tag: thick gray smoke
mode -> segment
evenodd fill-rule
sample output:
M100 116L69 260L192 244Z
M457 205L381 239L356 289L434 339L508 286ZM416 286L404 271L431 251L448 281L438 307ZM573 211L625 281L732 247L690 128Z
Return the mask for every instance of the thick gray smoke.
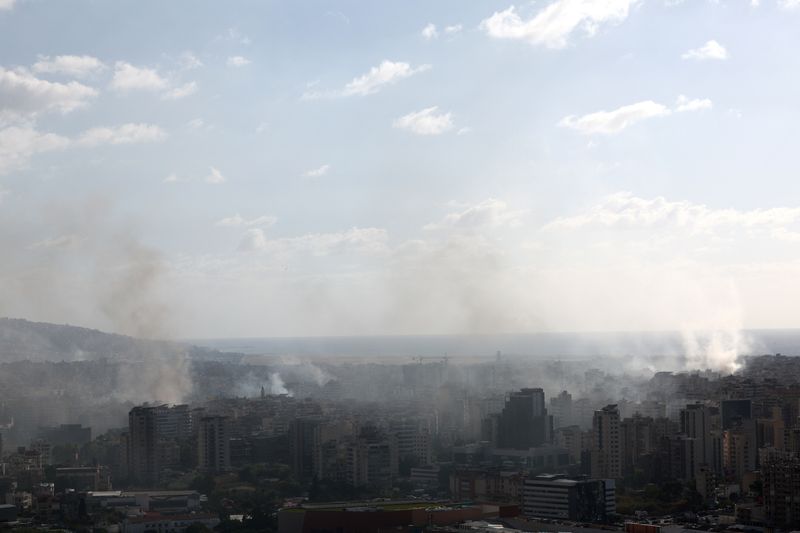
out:
M167 268L160 254L137 239L135 223L115 215L112 202L103 197L92 197L73 208L56 205L47 206L43 220L31 228L12 221L19 216L12 207L0 210L0 249L4 250L4 259L0 264L0 313L42 321L63 322L65 316L75 325L92 324L105 330L146 339L169 339L172 335L170 307L166 299L165 279ZM120 399L134 402L149 401L180 402L192 392L189 365L184 349L166 344L150 345L141 351L141 361L128 361L120 369L114 394ZM114 360L116 354L108 353L108 360Z

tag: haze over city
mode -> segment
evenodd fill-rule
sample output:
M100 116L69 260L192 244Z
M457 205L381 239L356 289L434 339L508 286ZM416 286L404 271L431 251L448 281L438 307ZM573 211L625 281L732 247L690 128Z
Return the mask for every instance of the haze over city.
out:
M795 147L800 116L800 0L442 0L438 2L326 0L0 0L0 531L100 533L787 533L800 531L800 198Z

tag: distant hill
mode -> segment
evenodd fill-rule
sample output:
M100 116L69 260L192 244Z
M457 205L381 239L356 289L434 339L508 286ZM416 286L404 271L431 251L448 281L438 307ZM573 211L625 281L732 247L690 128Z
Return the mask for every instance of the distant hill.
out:
M25 361L76 361L101 359L135 361L157 354L187 353L194 358L209 358L214 359L225 355L220 352L176 342L139 339L123 335L108 333L76 326L34 322L22 319L0 318L0 362Z

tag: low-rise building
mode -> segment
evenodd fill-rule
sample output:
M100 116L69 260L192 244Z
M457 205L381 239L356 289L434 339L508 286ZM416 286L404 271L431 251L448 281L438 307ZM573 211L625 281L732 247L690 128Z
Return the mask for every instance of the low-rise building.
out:
M149 513L141 516L128 518L124 521L121 529L122 533L144 533L154 531L161 533L179 533L184 531L190 526L196 524L200 524L205 526L210 529L218 525L220 521L216 515L208 514L164 515L157 513Z
M575 520L585 522L603 522L616 512L614 480L601 480L571 479L561 475L541 475L525 480L523 492L523 514L529 517Z

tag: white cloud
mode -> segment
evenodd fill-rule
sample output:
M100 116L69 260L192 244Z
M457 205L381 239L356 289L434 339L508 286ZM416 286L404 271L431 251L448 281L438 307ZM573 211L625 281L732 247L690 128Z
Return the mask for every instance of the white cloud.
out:
M498 199L490 198L477 204L466 206L460 211L449 213L439 222L424 225L424 230L457 229L482 230L503 227L519 227L526 211L510 209L507 203Z
M14 7L15 1L16 0L0 0L0 10L10 10Z
M418 135L438 135L447 132L453 128L452 116L451 113L437 113L438 107L434 106L425 109L407 114L394 120L393 127L410 131Z
M189 179L178 176L176 173L171 173L166 177L162 180L166 183L176 183L186 181Z
M76 140L77 144L87 146L95 146L105 144L113 144L111 145L141 143L161 141L167 137L166 132L157 125L138 123L129 123L114 127L97 127L86 131Z
M148 68L134 66L127 62L119 61L115 63L115 71L110 85L112 89L120 91L142 90L151 91L160 91L166 89L169 85L166 79L160 76L156 70Z
M430 65L422 65L413 69L408 63L402 62L395 62L384 60L380 65L371 69L368 73L356 78L346 85L343 93L345 96L356 95L368 95L378 92L383 86L395 83L400 80L410 77L416 74L430 69Z
M182 53L179 59L179 62L183 70L193 70L204 66L201 60L195 56L192 52L188 51Z
M312 91L306 91L303 95L303 99L312 99L324 97L337 97L364 96L376 93L386 86L430 69L430 65L424 64L414 68L408 63L385 60L380 65L371 68L369 72L352 80L341 90L327 93Z
M63 74L74 77L83 78L106 68L106 65L98 59L94 57L86 55L79 56L73 55L60 55L53 58L46 56L39 56L38 60L32 67L35 72L42 73L48 73Z
M202 129L205 125L205 123L203 119L198 117L188 121L186 125L191 129L196 130Z
M113 90L121 92L140 91L159 92L163 100L178 100L194 94L198 88L197 83L192 80L181 85L175 85L176 80L163 77L156 69L135 66L123 61L117 61L115 65L114 74L110 86ZM189 66L184 66L184 70L197 67L193 61L200 62L193 56L189 59L183 58L182 61L189 61Z
M108 144L116 145L159 141L166 137L166 133L158 126L145 124L125 124L117 127L100 127L89 129L74 139L51 133L42 133L29 126L19 127L13 126L0 130L0 175L26 166L31 158L37 154L72 147L92 147Z
M305 253L317 256L326 256L331 254L352 252L361 253L381 253L387 250L388 235L386 230L378 228L352 228L343 232L306 234L296 237L281 238L272 240L268 239L264 231L259 228L250 228L245 234L239 246L240 251L259 251L276 254L299 253Z
M453 25L450 25L445 27L443 32L447 35L453 35L462 31L463 27L461 24L457 24Z
M469 134L473 131L471 127L466 126L459 129L456 134L460 136L463 135Z
M681 94L678 98L674 111L679 112L688 112L708 109L712 109L712 101L709 99L691 99Z
M800 240L800 228L794 227L800 224L800 208L789 208L785 207L744 211L733 209L713 209L701 204L696 204L686 201L669 201L662 197L649 199L634 196L631 192L622 192L604 197L598 204L577 215L559 218L545 226L544 230L577 230L585 228L616 229L672 230L679 229L682 236L732 234L741 236L757 234L783 240Z
M701 47L689 50L681 56L684 59L705 60L709 59L714 60L724 60L728 58L727 50L719 43L715 40L710 40Z
M56 112L67 113L85 105L98 94L95 89L74 81L67 83L52 82L40 79L23 70L6 70L0 66L0 126L4 122L32 118L42 112Z
M573 116L568 116L561 120L557 125L573 129L584 135L596 134L615 134L639 122L652 118L664 117L676 112L688 112L712 108L712 102L708 99L691 99L681 94L677 100L675 107L671 109L665 105L649 100L627 105L611 111L599 111L579 117Z
M277 221L276 217L266 215L254 218L249 220L244 218L238 213L230 217L226 217L216 222L215 225L221 227L252 227L256 226L269 227L274 225Z
M533 18L524 21L514 6L500 12L496 12L490 17L481 22L480 27L491 37L501 39L514 39L523 40L535 45L541 45L551 48L561 48L565 47L571 34L580 28L589 36L594 35L602 24L620 22L626 20L632 6L639 0L555 0L536 14Z
M28 163L29 159L36 154L66 148L70 143L69 139L52 133L41 133L30 127L11 127L0 129L0 175L25 167Z
M197 86L196 82L192 81L178 87L175 87L163 93L162 98L171 100L175 100L184 98L193 94L197 91Z
M438 31L435 24L431 23L428 23L421 32L421 35L424 39L429 40L436 39L438 36Z
M788 9L795 9L800 7L800 0L778 0L778 4L781 8Z
M227 181L226 177L215 167L210 167L210 173L205 179L206 182L210 184L221 184Z
M232 56L227 58L227 66L232 67L242 67L250 64L252 62L246 58L242 56Z
M304 173L304 176L309 177L315 178L316 177L320 177L326 175L329 171L331 167L329 164L325 164L317 168L309 170Z
M648 100L624 106L612 111L600 111L588 114L581 117L567 116L559 122L559 126L570 128L584 134L615 134L636 123L646 119L665 116L670 114L670 110L664 105Z

